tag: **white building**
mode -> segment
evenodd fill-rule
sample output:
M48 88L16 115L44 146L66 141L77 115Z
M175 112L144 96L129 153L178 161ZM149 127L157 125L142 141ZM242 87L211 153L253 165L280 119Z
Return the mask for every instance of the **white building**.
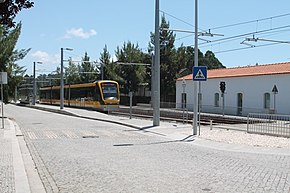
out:
M207 81L200 81L200 88L201 94L199 95L201 112L226 114L237 115L241 115L245 116L249 113L267 113L290 114L290 62L285 63L281 63L265 65L261 65L242 67L208 70L207 75ZM182 108L182 94L184 97L184 105L187 109L192 110L194 98L193 93L193 85L192 74L187 76L177 79L176 84L176 98L177 108ZM222 94L220 90L220 82L225 82L226 86L224 97L224 107L223 102ZM273 88L276 86L277 89Z

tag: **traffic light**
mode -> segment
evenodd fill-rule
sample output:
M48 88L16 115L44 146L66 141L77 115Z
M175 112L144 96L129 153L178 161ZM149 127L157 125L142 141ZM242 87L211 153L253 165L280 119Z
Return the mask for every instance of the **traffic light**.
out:
M224 93L226 88L226 83L222 81L220 83L220 89L222 93Z

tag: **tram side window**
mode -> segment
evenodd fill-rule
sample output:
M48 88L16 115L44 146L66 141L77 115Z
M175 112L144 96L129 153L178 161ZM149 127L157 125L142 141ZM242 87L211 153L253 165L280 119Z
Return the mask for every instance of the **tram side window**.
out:
M49 90L45 91L44 95L45 94L44 98L47 99L51 99L51 90Z
M60 92L57 88L57 90L52 90L52 98L55 99L60 99Z
M83 98L88 101L89 100L93 100L94 92L94 87L86 87L82 88L71 88L70 93L71 91L70 96L71 100L81 100L79 99Z
M85 97L87 101L92 101L94 96L94 87L88 87L86 88L85 89L85 95L86 93Z
M51 93L50 95L51 90L44 90L40 92L40 98L43 99L50 99L51 95Z
M78 93L80 93L78 89L76 88L71 88L70 90L71 94L70 92L71 97L70 95L72 101L73 100L78 100L76 99L80 98L80 94Z
M40 98L42 99L46 99L46 95L47 91L41 91L40 94Z
M70 98L69 93L70 88L64 88L64 98L65 100L69 100L69 96Z

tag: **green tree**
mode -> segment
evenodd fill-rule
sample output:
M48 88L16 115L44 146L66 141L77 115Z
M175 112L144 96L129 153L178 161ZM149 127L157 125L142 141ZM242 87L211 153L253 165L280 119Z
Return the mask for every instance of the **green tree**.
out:
M223 66L221 62L216 58L214 53L210 51L207 51L204 56L204 57L199 60L199 62L200 62L202 66L207 66L208 69L214 69L225 68L225 66Z
M82 63L81 63L79 72L80 74L80 80L82 83L91 82L95 81L95 80L99 79L100 71L99 73L99 68L94 66L90 61L90 57L88 56L87 52L85 52L85 56L82 59Z
M176 60L179 65L179 72L177 76L177 78L187 75L191 73L192 73L192 68L194 65L194 48L190 46L184 47L182 44L177 50ZM213 52L209 51L207 51L204 55L199 49L198 61L198 65L201 66L208 66L206 67L210 70L211 69L226 68L222 64L215 56Z
M175 82L177 73L179 69L178 66L178 62L175 58L176 54L176 50L174 45L175 41L175 35L172 31L168 30L170 26L169 22L167 22L165 16L162 16L160 28L160 76L161 100L165 101L170 100L168 95L175 95ZM153 50L154 42L154 38L155 34L151 32L151 44L149 44L149 49L147 50Z
M23 77L26 71L27 70L23 68L25 67L20 67L20 66L14 63L9 63L7 67L8 80L7 91L8 97L9 95L12 99L13 97L15 101L17 100L16 95L17 91L17 87L20 85L23 80ZM7 103L7 100L6 101Z
M45 86L59 86L60 84L60 79L61 75L60 74L60 69L61 71L60 67L57 67L56 70L51 73L50 73L44 77L46 78L44 79L48 80L48 83L45 84Z
M120 81L121 79L121 78L117 72L118 72L117 67L118 69L118 65L112 61L111 60L111 56L107 48L107 45L105 45L105 46L102 53L100 53L100 59L99 57L102 66L101 67L101 74L103 69L103 78L106 80L113 80Z
M23 9L28 9L33 7L34 3L34 2L27 0L6 0L2 3L0 3L0 16L1 14L0 20L0 24L4 25L8 27L13 27L15 26L15 22L13 21L17 14Z
M21 32L21 23L18 23L14 29L7 29L9 28L2 26L4 25L0 25L0 62L1 66L0 67L0 71L2 71L7 72L8 78L8 85L6 85L5 90L5 94L4 98L5 102L7 102L9 97L14 97L15 93L15 89L19 84L22 81L21 76L23 76L26 70L18 65L17 62L18 61L24 58L30 50L31 49L27 49L15 50L15 47Z
M70 57L68 67L65 67L66 81L67 84L70 84L79 83L80 81L79 66L74 63Z
M120 84L121 82L121 92L124 93L128 93L129 91L133 91L133 92L138 90L139 84L143 82L145 78L145 66L139 64L144 63L144 55L142 51L139 47L137 43L136 47L133 43L130 42L124 43L122 48L117 47L116 54L116 56L118 61L123 63L124 64L119 64L120 66L116 68L116 69L122 78L119 82Z
M190 74L194 65L194 48L191 46L186 46L182 45L176 49L175 46L175 34L170 30L170 24L166 20L163 15L160 26L160 74L161 100L166 101L175 100L175 82L177 78ZM225 68L222 64L215 56L211 51L207 51L205 55L198 49L199 66L206 66L210 69L221 68ZM151 40L148 47L149 53L153 51L154 46L155 34L151 32Z

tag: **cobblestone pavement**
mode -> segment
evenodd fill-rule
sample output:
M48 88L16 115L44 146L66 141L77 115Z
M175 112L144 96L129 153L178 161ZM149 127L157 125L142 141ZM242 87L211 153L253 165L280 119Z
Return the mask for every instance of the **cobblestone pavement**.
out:
M290 191L290 178L288 170L290 166L289 157L264 155L233 153L212 150L201 148L197 148L188 144L178 142L161 140L158 138L141 136L137 134L124 131L128 128L122 128L123 132L99 130L84 130L83 132L70 130L40 132L36 132L33 136L31 131L26 134L33 137L29 139L34 148L33 153L38 155L41 160L38 164L44 164L41 168L42 177L47 180L46 184L49 184L51 192L102 192L188 192L194 191L199 192L209 190L209 192L286 192ZM53 179L49 180L50 174ZM83 138L86 134L88 138ZM94 139L93 136L99 136Z
M15 192L14 173L13 165L12 146L11 139L7 138L4 138L4 133L6 129L0 129L0 192L4 192L9 193Z
M290 192L290 156L284 155L250 153L219 150L195 145L195 138L189 138L181 140L175 140L167 138L157 133L149 132L146 128L140 130L114 124L66 116L30 109L15 107L7 108L9 116L13 115L22 130L29 148L47 192L152 192L183 192L210 192L214 193L251 192Z
M7 193L31 193L26 173L22 156L22 153L20 149L19 142L23 142L23 140L19 140L18 136L17 136L13 121L12 121L4 117L4 129L2 123L0 130L0 192Z
M255 147L261 147L280 148L284 148L289 150L290 153L290 138L279 137L263 135L254 134L250 134L244 131L239 131L222 129L216 128L212 130L208 128L204 127L203 131L201 133L201 138L224 143L233 144L240 144L247 145Z

